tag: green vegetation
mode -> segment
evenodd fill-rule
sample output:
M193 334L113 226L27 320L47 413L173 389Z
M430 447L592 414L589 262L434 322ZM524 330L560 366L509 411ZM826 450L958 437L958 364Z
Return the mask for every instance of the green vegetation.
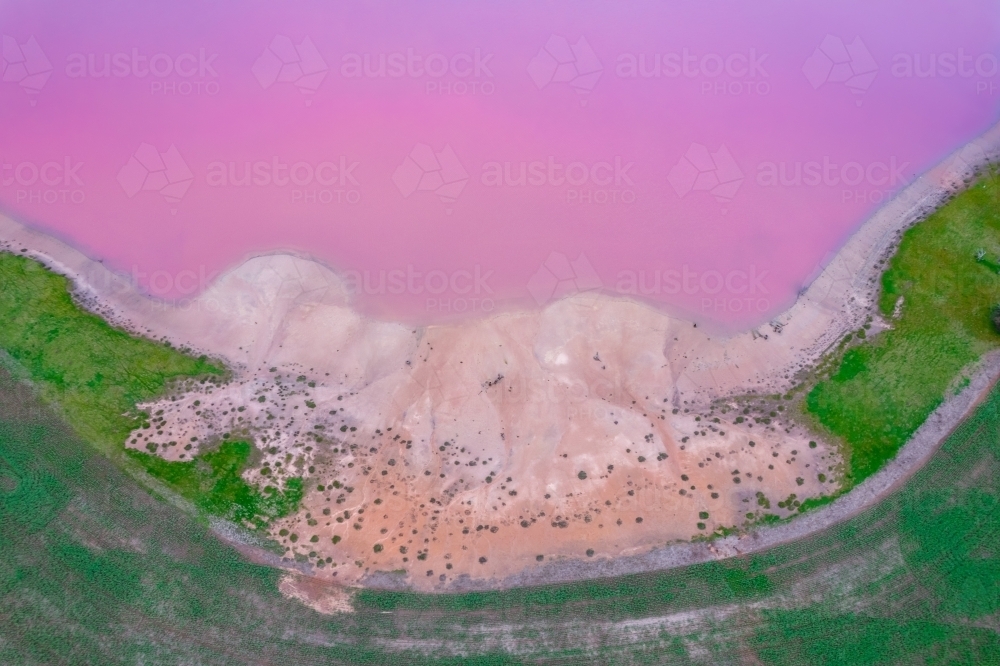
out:
M990 350L1000 346L1000 338L992 326L991 315L1000 298L1000 277L988 262L977 259L977 250L986 247L990 256L1000 254L1000 175L991 173L927 218L907 231L882 278L882 291L879 303L881 313L893 327L854 346L845 345L835 363L833 372L811 390L806 401L807 410L824 426L846 443L848 488L879 470L945 398L947 390L964 368Z
M996 391L901 490L856 517L807 538L761 553L655 573L524 589L444 595L366 590L354 598L354 614L322 615L278 593L279 570L253 564L211 536L206 527L168 503L160 502L35 405L26 390L0 376L0 663L189 663L212 664L280 663L367 664L655 663L824 665L1000 663L1000 435L1000 389Z
M245 442L225 441L216 450L205 452L186 462L170 462L156 456L132 450L126 452L141 464L149 474L167 483L175 490L205 512L255 528L265 528L273 519L287 515L295 510L302 497L302 478L296 477L288 480L283 491L268 485L261 491L250 485L241 476L252 453L252 446Z
M84 438L109 453L120 452L128 433L142 423L142 416L136 409L136 404L163 395L170 381L199 376L222 376L225 369L203 357L195 359L165 345L131 335L110 325L98 316L82 310L71 298L68 279L48 270L34 260L7 253L0 254L0 346L28 376L46 402L57 405L68 421Z
M0 347L14 363L16 372L27 377L44 401L57 408L74 429L87 441L131 469L138 467L166 484L203 511L252 527L263 527L274 518L293 512L302 496L302 479L290 479L282 490L271 486L262 491L246 483L240 476L252 456L250 443L224 441L217 450L206 452L189 462L168 462L157 457L123 448L128 434L149 419L136 405L165 395L172 383L187 380L217 381L225 376L225 368L205 357L194 358L165 344L134 336L81 309L72 299L67 279L48 270L34 260L8 253L0 253Z

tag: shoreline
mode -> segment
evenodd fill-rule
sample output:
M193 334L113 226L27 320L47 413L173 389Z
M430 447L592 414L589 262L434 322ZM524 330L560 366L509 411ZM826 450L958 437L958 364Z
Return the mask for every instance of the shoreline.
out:
M795 356L782 359L783 365L764 373L750 371L734 373L722 363L712 366L732 373L730 380L752 393L755 385L792 373L817 358L862 321L878 294L881 263L894 251L903 232L935 210L961 190L988 164L1000 162L1000 122L951 154L939 164L917 178L868 218L826 262L821 264L791 306L752 329L732 333L704 324L696 333L711 344L708 353L725 347L730 359L741 357L745 365L759 366L761 355L774 355L773 345L761 345L758 341L778 340L791 334L805 342L803 346L785 345ZM195 305L212 307L212 302L199 303L214 287L249 263L268 258L289 259L298 267L316 268L338 293L336 298L354 313L342 276L325 265L300 253L277 252L254 253L215 277L213 284L183 305L149 296L136 289L127 276L115 272L61 240L0 213L0 248L16 252L26 247L27 255L70 280L83 307L132 332L210 353L215 350L199 348L183 338L169 320L172 314L182 313ZM662 307L627 295L584 290L529 312L543 311L565 301L596 300L612 303L627 303L681 323L692 322ZM367 321L421 331L456 327L468 323L514 317L529 311L513 310L437 324L419 326L360 316ZM699 372L680 390L700 394L713 383L710 372ZM780 333L773 326L779 323Z
M685 337L696 357L682 364L676 378L675 395L706 401L734 394L734 390L771 392L787 384L796 371L816 361L847 332L856 328L871 310L879 290L884 260L895 250L902 232L935 210L966 185L979 169L1000 158L1000 123L909 185L861 226L788 310L772 318L771 332L759 333L766 325L726 337L701 330ZM782 525L762 528L740 537L727 537L708 542L682 542L636 554L587 561L570 555L499 578L469 578L460 576L429 591L378 570L361 579L362 587L440 592L458 592L558 583L661 570L758 551L799 538L852 516L889 494L921 467L947 436L989 390L1000 373L1000 356L993 354L986 357L962 393L948 397L883 469L832 503L793 518ZM0 215L0 245L16 251L26 247L28 255L69 278L84 307L129 331L222 356L237 367L253 365L250 352L242 357L231 349L199 349L177 324L177 308L138 293L126 279L60 241ZM629 298L578 294L563 301L600 300L626 301L659 312L658 308ZM347 302L343 286L316 269L338 301ZM219 276L215 285L255 260L251 259ZM219 537L235 546L240 540L213 527ZM293 269L311 262L290 259ZM456 325L446 324L424 329L440 329ZM495 317L511 317L518 313L502 313Z

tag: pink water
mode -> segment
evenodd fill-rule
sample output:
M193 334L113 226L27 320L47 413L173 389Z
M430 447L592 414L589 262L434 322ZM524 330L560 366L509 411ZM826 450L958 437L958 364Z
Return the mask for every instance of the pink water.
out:
M5 68L0 90L0 200L7 211L73 243L161 298L188 298L247 255L290 249L317 258L345 274L357 285L359 308L380 316L423 322L542 304L578 288L627 293L724 325L746 325L782 311L816 270L882 202L913 178L996 121L1000 92L1000 16L991 2L888 2L792 3L788 2L616 3L323 3L178 2L153 4L77 2L6 2L0 8Z

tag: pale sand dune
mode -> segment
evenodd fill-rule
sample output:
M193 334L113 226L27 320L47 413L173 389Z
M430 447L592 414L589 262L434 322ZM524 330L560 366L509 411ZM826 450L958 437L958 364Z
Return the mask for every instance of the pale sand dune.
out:
M353 312L343 281L321 264L289 255L256 256L226 274L184 307L149 300L99 265L58 241L1 218L0 236L11 250L23 248L73 279L85 304L130 329L224 358L234 370L234 380L220 388L204 387L145 407L164 411L161 435L135 435L128 444L141 449L155 441L157 454L173 460L194 456L200 445L232 430L248 430L266 452L246 478L264 484L292 474L306 476L308 492L301 513L274 526L274 535L294 553L315 553L332 561L315 567L316 575L351 584L386 584L385 571L404 570L408 584L423 590L500 581L534 567L537 558L605 558L638 553L679 540L723 526L740 525L762 492L772 505L794 493L800 500L829 490L838 454L823 442L810 449L809 434L777 413L770 423L736 422L734 396L778 394L792 386L791 378L871 314L882 264L902 230L936 207L976 169L998 157L1000 130L996 127L903 191L859 230L788 311L756 330L725 337L635 302L594 294L578 294L535 312L510 313L464 323L417 328L366 319Z

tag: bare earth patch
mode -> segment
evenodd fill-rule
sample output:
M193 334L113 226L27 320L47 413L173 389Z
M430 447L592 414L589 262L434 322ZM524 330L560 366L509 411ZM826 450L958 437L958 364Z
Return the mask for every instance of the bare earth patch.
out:
M500 579L551 558L618 556L736 526L763 514L790 515L796 502L832 489L839 458L782 413L749 416L752 398L710 403L680 390L678 380L686 379L691 341L712 342L692 325L633 302L586 295L558 302L541 312L506 314L487 320L419 330L362 321L340 304L302 298L284 307L281 323L255 366L238 365L235 380L220 387L206 384L144 407L153 415L153 428L135 431L127 446L183 461L222 437L252 436L263 456L245 478L262 488L299 475L307 479L302 511L275 524L273 535L292 555L308 558L319 576L362 585L375 572L400 571L416 587L433 588L463 577ZM221 301L245 285L278 280L271 274L295 268L302 260L276 256L246 263L206 293ZM271 319L270 313L252 313L243 322L253 334L252 318ZM260 346L260 338L248 338L236 349ZM326 294L296 285L295 294Z
M354 613L351 601L352 594L342 586L326 583L313 577L305 576L290 573L284 575L279 582L279 591L287 597L295 599L320 613L329 615L343 613Z

